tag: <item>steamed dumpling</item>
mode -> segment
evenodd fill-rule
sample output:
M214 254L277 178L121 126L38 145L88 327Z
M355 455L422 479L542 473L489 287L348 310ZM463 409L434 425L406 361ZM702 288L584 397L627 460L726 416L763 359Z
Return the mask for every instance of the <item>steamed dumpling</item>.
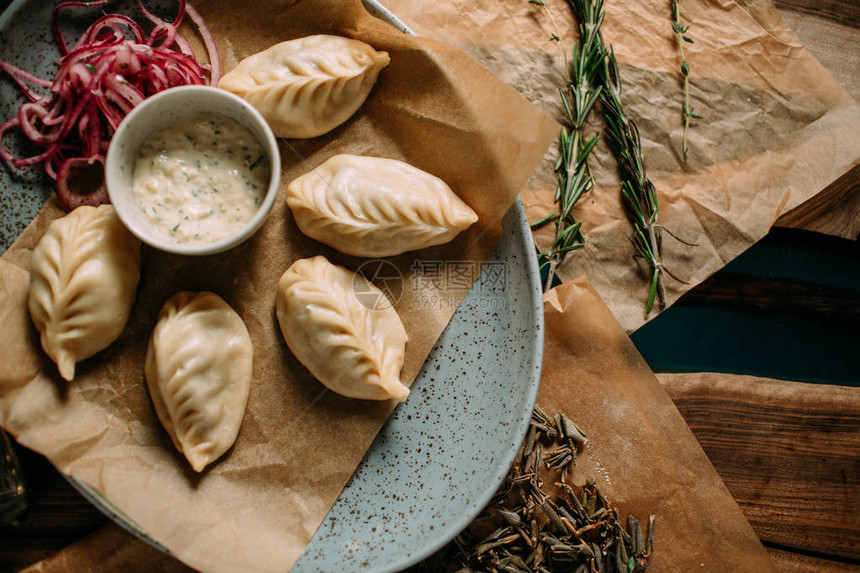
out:
M62 378L70 381L74 378L76 363L90 357L109 346L124 330L136 297L136 290L140 275L140 242L123 225L110 204L97 207L81 206L52 223L32 253L30 262L31 270L28 304L30 315L39 332L43 349L57 365Z
M287 202L301 231L307 235L346 254L367 257L382 257L446 243L479 219L474 211L456 195L443 180L403 162L391 159L341 154L331 158L316 168L291 182L287 191Z
M407 335L399 316L387 300L384 293L362 276L331 263L321 256L296 261L282 276L278 285L276 311L281 330L287 345L296 357L317 379L331 390L347 397L372 400L406 400L410 390L399 379L404 360Z
M199 472L226 452L234 443L244 416L251 382L253 350L250 336L240 316L219 296L210 292L195 293L183 291L170 298L162 308L148 345L145 366L145 377L157 415L178 450L183 453L194 470Z
M231 71L221 78L218 86L245 99L266 119L276 136L286 138L311 138L327 133L347 120L359 109L371 91L381 70L389 64L389 56L358 40L328 35L315 35L280 43L244 59Z

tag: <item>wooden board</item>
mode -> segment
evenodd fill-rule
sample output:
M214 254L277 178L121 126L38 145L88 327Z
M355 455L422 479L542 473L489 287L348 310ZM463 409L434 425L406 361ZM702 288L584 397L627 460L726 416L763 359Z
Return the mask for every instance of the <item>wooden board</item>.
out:
M768 548L769 555L777 570L783 573L856 573L860 572L860 565L805 555L794 552L772 548Z
M774 0L786 22L797 34L809 50L854 98L860 100L860 3L855 0ZM824 191L777 220L776 226L800 228L856 240L860 239L860 165L834 182Z
M860 448L860 388L799 383L725 374L657 374L765 546L838 564L860 563Z
M810 200L781 216L775 224L781 227L799 228L854 240L860 240L860 164L852 169Z

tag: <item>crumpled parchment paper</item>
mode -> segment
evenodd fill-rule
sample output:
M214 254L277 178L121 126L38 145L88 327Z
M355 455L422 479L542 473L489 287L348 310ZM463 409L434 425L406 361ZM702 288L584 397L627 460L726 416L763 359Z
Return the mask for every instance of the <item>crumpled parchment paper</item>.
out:
M562 410L589 436L569 480L579 487L592 475L601 491L620 512L624 523L628 514L636 515L645 528L649 515L655 515L655 550L648 562L648 571L764 572L773 570L768 554L665 390L588 280L580 277L554 288L544 296L546 332L542 378L537 402L550 416Z
M580 278L556 287L544 296L546 333L542 380L537 402L549 415L564 411L590 438L577 457L577 463L567 482L580 487L590 475L626 524L627 514L636 515L647 532L648 516L655 515L655 550L648 562L648 571L722 573L726 571L760 573L773 570L769 556L665 390L587 279ZM135 563L149 563L156 567L183 570L168 558L111 524L51 558L27 570L27 573L49 573L71 570L89 571L96 556L111 552L119 558L97 570L101 573L120 573L134 567Z
M90 488L183 562L202 571L285 571L296 560L355 469L394 405L347 399L326 390L296 361L283 342L274 312L278 278L295 259L321 254L354 270L366 260L343 256L300 234L282 197L287 184L336 153L370 154L401 159L442 178L479 213L480 222L449 244L388 259L404 278L397 308L410 338L402 378L410 384L454 310L411 304L417 297L433 295L462 299L471 285L420 279L424 269L414 261L487 261L499 240L500 221L558 132L555 122L458 49L408 36L369 16L358 1L195 1L217 40L227 71L240 59L280 41L315 33L330 33L360 38L392 56L364 107L349 122L323 137L301 141L280 141L283 163L281 195L268 221L253 239L226 254L197 258L179 257L144 249L141 281L135 307L124 334L106 350L79 364L76 380L65 384L41 349L26 309L29 255L51 220L62 214L52 199L0 261L0 424L23 445L43 454L59 469ZM254 371L247 411L235 446L219 461L197 475L173 446L155 415L142 374L148 337L163 303L178 290L212 290L224 298L244 319L254 344Z
M672 29L671 1L638 0L605 2L604 40L615 49L623 88L622 103L639 128L647 171L658 191L661 224L693 247L688 246L663 233L664 265L677 279L665 278L670 303L763 237L778 217L810 199L860 161L860 106L803 46L769 0L686 0L680 3L681 15L695 43L683 46L690 71L691 108L704 118L693 121L689 134L689 157L682 160L682 85L679 54ZM389 0L386 5L417 33L462 47L559 122L564 118L557 91L564 80L564 58L560 43L548 40L554 28L542 9L524 0L491 0L436 2L428 0ZM587 237L587 247L568 256L558 273L563 281L586 274L628 333L659 313L644 314L650 274L644 264L634 262L628 221L621 208L616 162L603 141L592 156L596 187L574 211ZM558 150L552 148L522 196L532 222L554 210L554 163ZM547 1L566 51L572 50L576 24L565 0ZM556 229L549 224L535 233L535 242L542 251L550 245ZM603 126L597 117L588 133L599 133Z

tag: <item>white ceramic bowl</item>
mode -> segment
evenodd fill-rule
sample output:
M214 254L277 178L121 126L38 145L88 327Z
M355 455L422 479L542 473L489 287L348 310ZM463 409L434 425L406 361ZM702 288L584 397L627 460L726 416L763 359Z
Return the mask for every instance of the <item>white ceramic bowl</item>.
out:
M162 251L186 255L207 255L222 252L237 246L255 233L263 223L272 209L279 185L281 166L276 139L263 117L251 106L239 97L217 88L205 86L185 86L169 89L146 99L129 113L119 126L111 141L105 163L105 181L110 198L120 219L131 232L144 242ZM210 113L225 116L248 128L260 142L270 167L270 178L266 195L255 215L242 227L233 234L215 241L206 243L187 243L175 242L157 231L138 205L133 192L133 168L138 149L153 133L182 118Z

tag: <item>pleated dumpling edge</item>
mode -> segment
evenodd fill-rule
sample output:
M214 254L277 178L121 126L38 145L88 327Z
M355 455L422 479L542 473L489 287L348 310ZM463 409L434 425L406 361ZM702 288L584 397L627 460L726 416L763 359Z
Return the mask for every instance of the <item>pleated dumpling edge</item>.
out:
M404 363L407 334L400 318L383 292L362 276L330 262L323 255L295 261L279 279L276 303L276 313L284 340L299 362L306 367L315 378L331 390L346 397L370 400L406 400L410 391L401 381L400 374Z
M288 185L286 199L300 230L305 234L345 254L366 257L383 257L448 243L478 220L478 216L442 179L400 160L378 157L341 154L332 157L312 170L296 178Z
M144 373L156 414L178 450L183 453L194 470L199 472L223 455L235 443L246 409L252 376L253 350L250 334L240 316L219 296L213 293L181 291L170 298L163 306L151 335L147 350Z
M388 53L376 50L365 42L338 36L320 34L282 42L246 58L220 79L218 87L245 99L264 117L278 138L311 138L325 134L347 121L364 103L376 82L380 72L391 62Z
M28 307L31 318L39 332L42 348L57 365L61 376L68 381L73 380L77 363L105 349L119 337L124 330L136 298L139 279L141 254L140 241L125 228L111 205L80 206L61 218L53 221L31 254Z

